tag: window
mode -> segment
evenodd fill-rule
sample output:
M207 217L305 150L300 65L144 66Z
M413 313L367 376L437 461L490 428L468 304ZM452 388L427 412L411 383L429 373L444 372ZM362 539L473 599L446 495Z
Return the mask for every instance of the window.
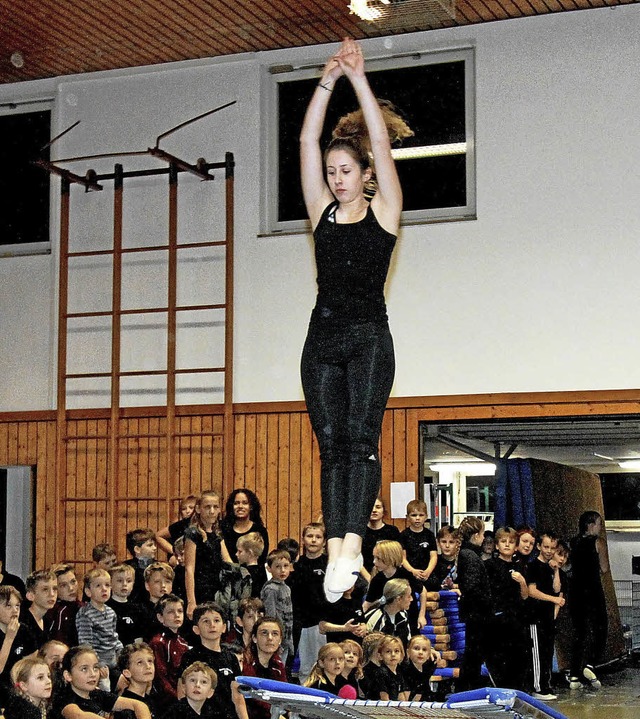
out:
M472 48L433 53L417 53L397 58L367 61L368 75L375 96L391 101L402 113L416 135L404 141L400 151L406 158L396 157L404 198L403 224L475 218L474 109L474 56ZM268 126L278 129L266 138L264 233L307 231L308 225L300 185L298 138L308 101L315 88L321 68L316 66L297 69L279 66L268 69L267 92ZM329 107L321 144L326 147L333 128L340 116L357 108L357 102L348 81L343 79L336 86Z
M0 165L3 169L0 178L0 195L2 199L3 210L0 214L0 255L30 254L50 251L49 222L50 196L50 177L46 171L33 165L32 161L38 159L49 159L49 150L42 150L50 141L50 111L34 104L34 106L0 107L0 134L8 140L0 145Z

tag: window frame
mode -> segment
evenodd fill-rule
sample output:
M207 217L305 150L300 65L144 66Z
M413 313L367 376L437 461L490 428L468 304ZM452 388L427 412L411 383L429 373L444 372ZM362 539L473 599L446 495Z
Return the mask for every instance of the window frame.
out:
M49 208L48 234L50 238L45 241L16 243L12 244L0 245L0 257L13 257L31 255L44 255L51 254L52 249L51 236L51 228L54 221L52 199L52 182L49 174L48 198ZM51 137L54 118L54 102L51 98L22 101L1 101L0 106L0 116L4 117L31 114L45 112L49 112L50 137ZM45 169L40 169L39 172L46 173Z
M403 68L464 61L465 90L466 180L466 204L462 206L403 211L401 218L401 226L477 219L476 167L475 150L475 47L468 45L438 50L407 52L390 57L367 59L367 68L372 71L385 70L398 70ZM278 219L278 187L279 175L278 128L279 124L278 83L309 79L320 76L324 64L312 63L295 67L288 65L263 65L261 88L262 106L262 123L261 144L262 148L261 219L260 236L307 233L311 230L308 219L282 221Z

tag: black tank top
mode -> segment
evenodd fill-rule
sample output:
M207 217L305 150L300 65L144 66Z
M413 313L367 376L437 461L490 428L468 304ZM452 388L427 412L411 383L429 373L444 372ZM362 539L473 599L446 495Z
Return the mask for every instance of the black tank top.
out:
M343 224L335 222L335 213L339 203L333 202L325 209L314 232L318 293L317 302L312 314L312 321L335 322L386 321L387 317L384 290L390 259L397 237L383 229L379 224L370 205L364 218L360 222Z

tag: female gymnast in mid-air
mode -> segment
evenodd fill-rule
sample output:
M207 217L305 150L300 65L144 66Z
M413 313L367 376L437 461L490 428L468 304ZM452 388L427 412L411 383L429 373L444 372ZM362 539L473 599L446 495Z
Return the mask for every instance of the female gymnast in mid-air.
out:
M369 516L382 483L378 447L383 415L392 386L395 368L393 344L388 326L384 290L390 259L396 241L402 207L402 192L391 151L391 138L401 138L414 134L392 109L376 100L365 74L361 47L348 37L325 66L306 112L300 138L302 190L314 237L318 293L301 359L301 376L307 407L320 449L322 510L327 532L328 565L324 585L327 600L336 602L353 585L362 566L361 545ZM323 156L319 145L326 112L336 82L343 74L350 81L361 109L341 119ZM370 201L364 194L374 179L375 168L375 193Z

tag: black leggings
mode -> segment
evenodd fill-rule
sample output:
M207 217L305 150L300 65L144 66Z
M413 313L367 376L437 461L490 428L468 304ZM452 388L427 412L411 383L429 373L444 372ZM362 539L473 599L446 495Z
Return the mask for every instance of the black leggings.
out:
M310 420L318 441L321 460L321 488L323 516L328 539L354 533L363 536L381 484L381 472L378 454L378 444L385 407L392 387L395 369L393 342L386 322L371 322L325 327L318 322L311 322L301 359L301 378Z

